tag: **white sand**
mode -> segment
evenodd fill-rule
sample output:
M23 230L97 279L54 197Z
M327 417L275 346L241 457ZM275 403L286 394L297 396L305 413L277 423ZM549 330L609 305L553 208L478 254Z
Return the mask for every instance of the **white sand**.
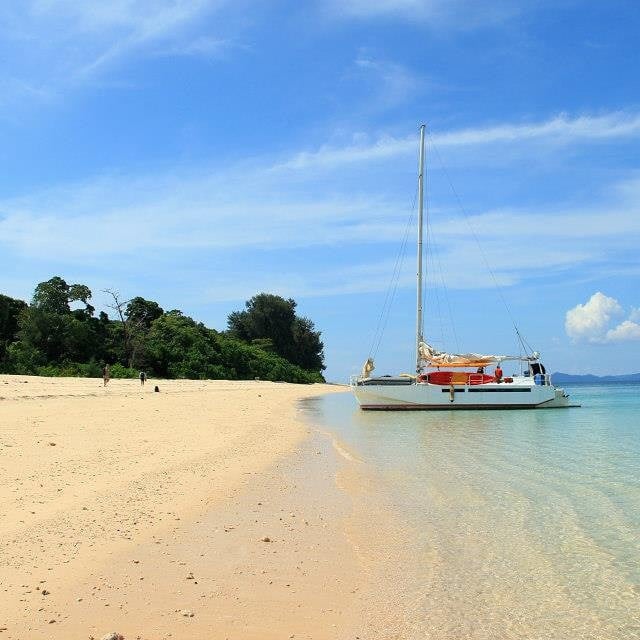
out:
M345 537L343 523L349 502L335 486L335 466L329 451L297 417L297 403L300 398L344 390L335 386L216 381L149 381L143 390L136 380L112 380L105 389L101 380L0 376L0 626L2 638L98 638L114 630L128 638L344 638L353 623L360 577L355 556Z

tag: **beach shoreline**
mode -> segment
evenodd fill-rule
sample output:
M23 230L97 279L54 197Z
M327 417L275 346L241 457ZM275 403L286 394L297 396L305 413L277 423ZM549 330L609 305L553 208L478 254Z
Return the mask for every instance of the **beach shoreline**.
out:
M7 638L100 637L113 630L128 638L323 638L344 638L357 616L362 575L344 526L350 511L349 496L335 484L339 460L330 443L299 416L299 400L345 390L336 385L301 385L252 381L152 381L142 388L137 380L113 380L104 388L101 380L0 375L0 457L0 502L4 516L0 523L2 546L0 606L2 635Z

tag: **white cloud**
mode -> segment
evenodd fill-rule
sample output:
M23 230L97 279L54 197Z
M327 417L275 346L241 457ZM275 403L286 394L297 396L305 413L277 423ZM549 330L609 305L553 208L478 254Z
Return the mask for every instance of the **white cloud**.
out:
M244 166L215 173L183 176L158 175L136 180L122 176L97 178L83 184L69 185L45 191L28 197L0 202L0 242L27 255L46 253L61 254L75 260L107 255L124 254L151 248L193 249L198 248L236 249L244 247L284 248L374 241L382 237L392 240L403 231L395 224L398 218L390 203L344 196L310 196L286 195L286 181L265 179L259 168L252 168L253 194L245 192L249 168Z
M324 0L324 5L332 15L342 18L361 19L372 19L393 17L412 22L419 22L434 26L461 29L469 29L502 23L523 11L523 5L512 0L495 0L479 3L472 0Z
M110 259L158 252L169 255L186 251L245 252L250 248L262 251L327 247L346 264L359 264L349 248L378 243L397 247L405 232L409 210L399 202L376 195L356 197L350 192L325 194L325 183L314 184L315 172L310 169L299 193L290 190L288 176L262 168L260 161L255 163L190 175L159 175L136 179L123 176L95 178L82 184L68 185L0 203L0 245L7 251L34 258L42 255L59 256L70 264L101 264ZM558 271L606 258L603 248L635 246L640 232L639 216L619 205L623 214L604 216L599 211L538 213L534 216L518 211L482 214L472 220L486 254L500 259L489 260L497 283L507 287L532 277L551 276ZM431 261L437 253L438 271L445 273L447 287L469 289L493 287L495 282L484 269L485 260L464 224L445 221L431 224L439 245L432 248ZM376 264L380 271L362 278L355 268L341 268L335 282L315 283L312 288L315 292L385 289L388 280L379 274L390 273L384 251ZM411 286L413 279L413 251L406 260L407 271L401 279L401 286ZM310 275L314 268L310 264L305 281L315 282ZM253 185L250 193L246 190L247 180ZM531 237L537 238L534 250L531 246ZM610 220L609 226L601 224L603 218Z
M212 57L230 46L228 34L213 34L206 31L211 28L204 18L229 4L228 0L110 0L106 2L87 2L83 0L27 0L19 3L6 3L0 7L0 37L11 44L13 59L7 60L4 84L13 91L3 96L3 102L10 104L24 102L26 90L30 98L40 95L50 99L101 75L107 70L133 56L172 55L197 55Z
M273 170L303 170L314 167L332 169L341 165L368 162L389 158L415 151L416 147L415 137L399 139L388 136L383 136L373 143L367 144L356 144L340 147L322 146L319 150L311 152L305 151L298 153L292 157L274 166Z
M304 265L297 287L327 293L382 289L387 286L387 278L371 275L363 277L345 265L356 265L370 259L370 245L379 245L380 266L395 251L405 231L409 210L408 197L391 197L386 185L363 181L363 170L371 160L370 153L346 163L324 153L328 175L318 175L318 159L291 153L295 161L295 175L272 158L254 158L229 167L211 167L206 171L170 172L138 177L116 175L91 178L82 183L65 185L0 202L0 247L6 254L37 260L39 256L55 256L69 265L98 265L142 255L177 256L209 252L216 255L241 255L250 249L264 253L274 250L331 252L331 264L339 264L341 280L318 282L313 277L314 264ZM430 225L439 244L433 245L449 288L475 289L495 286L484 265L490 264L498 285L509 286L534 279L552 278L580 267L579 277L588 280L594 272L600 276L609 269L627 270L637 268L633 258L640 236L640 180L632 179L615 188L606 188L610 199L586 209L554 208L488 210L468 217L469 226L446 210L432 216ZM578 328L577 320L571 325L572 337L604 341L611 326L605 323L595 332ZM392 145L381 145L378 160L393 166ZM413 252L407 260L411 270L401 278L401 286L412 286ZM472 235L479 237L486 257L480 253ZM354 195L354 184L362 195Z
M220 39L208 37L200 37L191 41L180 43L165 50L160 50L157 55L170 56L194 56L206 58L218 58L220 55L237 46L234 42L227 39Z
M605 115L572 117L562 114L541 122L518 124L507 123L493 126L469 128L429 134L431 138L438 147L453 147L458 148L500 144L517 145L534 142L543 143L551 147L615 139L632 139L640 137L640 113L613 112ZM416 134L402 138L384 135L373 141L368 141L366 136L357 135L358 141L341 147L325 145L314 151L302 152L280 163L276 168L298 170L314 166L326 169L348 164L379 161L383 159L416 153Z
M145 47L176 41L183 47L194 46L195 42L202 41L202 37L191 39L190 34L185 34L183 30L206 11L221 3L214 0L185 0L177 1L165 0L150 2L134 2L130 0L121 0L114 5L106 4L109 8L105 11L94 13L93 5L72 1L65 2L70 8L69 16L81 32L83 28L92 33L108 30L110 37L103 44L103 50L90 62L82 66L78 71L78 75L90 75L130 53Z
M623 342L640 340L640 324L637 323L630 320L625 320L613 329L607 331L605 338L605 342Z
M545 121L535 123L505 124L483 128L469 128L433 136L438 145L448 146L461 146L482 144L520 142L530 140L540 140L555 144L567 144L576 142L617 138L631 138L640 136L640 114L615 112L598 116L587 116L571 117L563 113Z
M633 308L629 317L611 328L612 321L624 313L622 307L616 299L607 296L600 292L596 292L585 304L580 304L566 312L565 329L568 336L577 341L581 340L594 343L602 343L623 342L640 340L640 325L635 321L638 317L638 310Z
M362 49L355 61L355 67L365 79L369 81L372 89L367 99L370 111L372 106L378 110L395 106L405 101L421 87L423 81L406 67L391 61L378 58Z
M595 342L602 341L603 337L612 318L622 313L622 308L616 299L607 296L600 292L595 292L585 304L579 304L566 312L565 323L565 329L568 336L576 340L585 340Z

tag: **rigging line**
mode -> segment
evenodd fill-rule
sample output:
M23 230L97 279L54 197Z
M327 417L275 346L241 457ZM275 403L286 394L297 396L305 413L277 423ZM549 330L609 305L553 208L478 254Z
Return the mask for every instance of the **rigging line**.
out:
M389 282L382 307L377 322L369 352L369 357L375 358L383 337L392 305L397 289L400 272L404 261L410 228L412 227L415 213L416 197L415 193L410 213L403 235L400 247L395 259L394 267Z
M436 275L442 276L441 268L437 263L436 251L433 239L433 231L431 223L431 201L430 196L431 172L427 165L425 165L424 173L425 181L425 189L424 189L426 216L425 214L426 228L426 240L425 245L427 254L426 259L427 266L425 275L428 276L433 272L434 276L433 280L435 284ZM437 315L439 322L440 343L446 342L443 330L442 306L438 287L434 286L428 299L431 300L435 299L436 310L430 317ZM428 289L427 285L428 277L424 277L423 296L426 302L427 298ZM430 334L435 337L435 328L431 327ZM423 320L422 333L424 337L424 315Z
M437 262L439 278L443 291L443 296L449 317L449 323L456 349L459 353L460 349L460 344L454 320L449 292L444 275L444 271L439 252L434 245L430 249L432 253L434 261ZM428 227L432 236L431 226L428 222ZM438 296L436 289L434 294ZM444 337L444 333L442 333L443 339Z
M524 345L524 340L518 329L516 322L503 294L502 289L498 283L496 276L488 261L478 237L468 215L456 190L436 145L431 137L432 148L433 148L451 189L454 194L455 198L476 243L486 267L490 274L493 281L494 286L515 330L518 337Z
M390 315L391 310L399 284L399 280L402 269L408 241L409 231L413 227L414 212L412 212L406 227L397 263L393 278L393 287L390 293L389 300L379 336L374 352L373 357L376 357L386 329Z
M434 263L437 263L437 268L449 317L449 325L451 329L457 352L460 351L460 344L454 320L449 292L444 275L444 271L438 248L433 239L434 235L430 217L427 217L427 231L428 235L431 240L428 244ZM440 305L440 298L436 288L434 288L434 293ZM426 194L428 203L430 204L430 190L427 189ZM441 325L441 335L444 344L444 333Z
M427 274L434 273L433 281L435 285L436 278L443 282L443 277L442 268L437 258L437 254L435 244L433 241L433 231L429 215L426 219L427 243L425 243L427 251ZM434 286L429 297L430 300L435 299L436 311L439 321L440 343L446 343L443 327L444 325L442 313L443 304L441 302L438 287ZM428 208L430 207L429 184L428 173L427 176L427 188L424 190ZM435 328L432 328L430 334L435 340ZM425 278L425 300L426 298L427 289L426 284L427 278Z
M429 295L428 301L434 304L430 304L429 308L435 308L429 317L437 317L439 322L438 324L439 334L439 345L446 342L443 330L444 324L442 314L443 305L440 299L440 295L438 287L434 285L433 289L428 291ZM435 274L436 270L436 260L433 246L427 245L427 259L428 271ZM433 344L435 340L436 328L432 324L429 332L430 340L426 341ZM427 222L427 234L430 235L431 231L429 222ZM437 273L441 276L439 269Z

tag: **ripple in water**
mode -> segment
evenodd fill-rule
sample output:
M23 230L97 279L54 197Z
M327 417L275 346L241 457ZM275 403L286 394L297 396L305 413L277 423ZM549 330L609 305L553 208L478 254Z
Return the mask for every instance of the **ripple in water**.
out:
M331 395L309 403L310 418L333 432L363 463L342 472L351 477L341 485L357 490L357 508L348 529L372 578L371 608L361 637L396 638L551 639L640 639L640 426L637 421L640 398L638 385L604 385L572 388L572 394L583 406L579 409L535 411L361 412L350 395ZM372 514L382 514L372 522Z

